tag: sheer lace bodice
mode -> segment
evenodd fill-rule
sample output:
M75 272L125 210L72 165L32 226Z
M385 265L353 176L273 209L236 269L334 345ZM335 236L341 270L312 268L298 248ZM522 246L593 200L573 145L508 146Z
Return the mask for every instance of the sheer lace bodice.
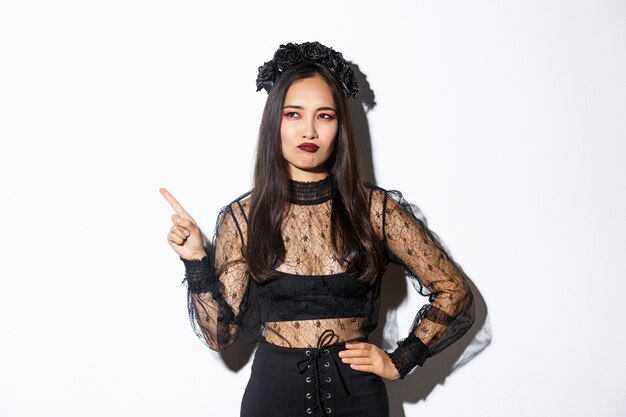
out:
M338 343L354 340L365 340L377 325L380 278L372 284L361 283L335 256L331 240L330 223L332 204L332 186L329 178L313 183L290 182L291 200L281 231L286 252L283 262L276 268L276 280L261 285L249 279L245 257L247 234L247 218L250 194L245 194L224 208L219 215L210 256L200 261L185 261L189 295L189 310L193 326L200 338L212 348L218 350L225 348L243 331L254 340L289 347L315 347L322 332L330 328L338 337ZM415 217L400 193L369 186L370 223L385 252L387 261L400 264L421 294L429 296L430 303L419 310L410 333L390 355L401 376L460 337L473 323L473 307L471 293L459 270L436 244L425 225Z

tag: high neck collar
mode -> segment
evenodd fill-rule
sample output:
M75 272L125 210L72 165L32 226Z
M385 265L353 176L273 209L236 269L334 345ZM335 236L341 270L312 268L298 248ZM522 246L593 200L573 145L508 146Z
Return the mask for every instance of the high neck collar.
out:
M333 190L331 177L329 176L319 181L307 182L289 180L290 192L290 202L294 204L303 205L308 205L319 204L332 198L333 194Z

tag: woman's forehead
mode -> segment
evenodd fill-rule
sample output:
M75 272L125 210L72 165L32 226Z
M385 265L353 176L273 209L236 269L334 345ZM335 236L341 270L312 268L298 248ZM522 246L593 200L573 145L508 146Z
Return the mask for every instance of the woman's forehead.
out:
M285 97L284 105L290 105L306 107L311 106L327 106L334 107L335 103L333 98L332 91L323 77L319 75L294 81L290 86Z

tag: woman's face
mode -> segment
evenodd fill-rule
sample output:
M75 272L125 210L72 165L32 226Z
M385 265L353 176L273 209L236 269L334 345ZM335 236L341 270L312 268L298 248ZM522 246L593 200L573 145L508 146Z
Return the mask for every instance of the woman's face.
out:
M338 129L337 111L330 87L320 75L295 81L289 88L286 95L282 111L280 132L282 153L287 165L289 177L294 180L301 181L316 181L322 179L328 175L327 162L332 154Z

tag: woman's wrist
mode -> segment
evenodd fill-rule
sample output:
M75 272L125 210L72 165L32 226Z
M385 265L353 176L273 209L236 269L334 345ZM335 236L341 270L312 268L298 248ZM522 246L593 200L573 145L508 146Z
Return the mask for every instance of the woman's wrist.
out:
M385 369L386 367L385 377L390 380L395 380L401 378L401 375L396 365L391 358L388 352L384 351L383 351L385 355L385 362L386 360Z
M188 290L193 293L198 293L207 292L216 279L214 267L211 263L209 258L206 254L198 259L190 259L180 258L185 267L185 279L183 282L187 283Z
M423 365L429 354L429 349L424 343L411 332L407 338L399 342L398 343L398 347L392 352L386 352L399 374L399 378L402 379L417 366L423 366Z
M180 256L181 260L186 261L199 261L208 256L206 252L207 251L202 250L204 251L192 253L188 256L184 257Z

